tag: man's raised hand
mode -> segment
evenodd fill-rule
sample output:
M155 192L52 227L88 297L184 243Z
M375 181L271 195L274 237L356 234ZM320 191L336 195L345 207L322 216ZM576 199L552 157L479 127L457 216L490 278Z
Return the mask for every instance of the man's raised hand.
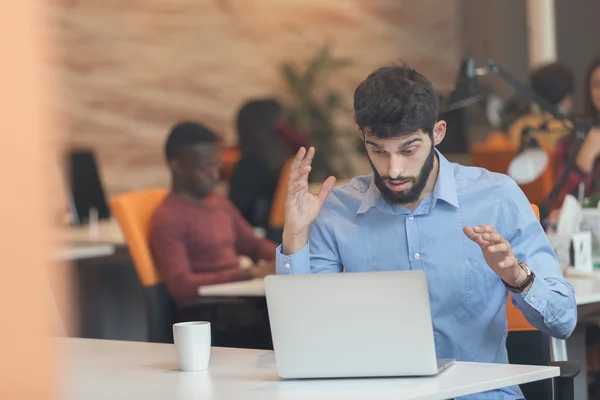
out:
M316 219L322 208L327 197L333 188L336 182L336 178L331 176L324 181L320 188L319 193L315 195L309 192L308 187L308 176L311 170L311 164L314 157L315 151L314 147L310 147L307 151L303 146L298 152L295 157L290 170L290 177L285 206L285 220L283 236L283 250L285 254L292 254L302 249L306 244L308 237L308 231L312 222Z

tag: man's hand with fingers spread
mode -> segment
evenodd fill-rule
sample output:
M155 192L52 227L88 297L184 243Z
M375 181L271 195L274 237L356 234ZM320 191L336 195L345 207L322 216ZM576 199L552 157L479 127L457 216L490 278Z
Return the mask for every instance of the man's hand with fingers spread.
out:
M285 220L282 245L282 250L284 254L292 254L300 250L306 245L308 238L308 233L311 223L316 219L322 208L327 197L335 185L336 179L330 176L321 186L319 193L315 196L308 191L308 176L311 170L311 164L314 157L315 151L314 147L310 147L308 152L303 146L296 155L290 170L290 178L285 206Z
M467 237L480 246L485 260L489 267L507 284L514 287L518 286L527 279L527 273L522 269L513 253L510 243L503 238L501 234L497 232L493 226L489 225L482 225L473 227L465 226L463 230Z

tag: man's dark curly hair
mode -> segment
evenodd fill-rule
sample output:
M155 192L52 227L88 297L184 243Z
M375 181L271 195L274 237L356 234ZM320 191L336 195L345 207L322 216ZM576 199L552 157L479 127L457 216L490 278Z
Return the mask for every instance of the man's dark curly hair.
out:
M378 138L386 139L411 134L421 130L432 137L434 127L438 119L439 104L437 94L429 80L406 64L382 67L372 73L362 82L357 87L354 94L355 122L365 134L371 134Z

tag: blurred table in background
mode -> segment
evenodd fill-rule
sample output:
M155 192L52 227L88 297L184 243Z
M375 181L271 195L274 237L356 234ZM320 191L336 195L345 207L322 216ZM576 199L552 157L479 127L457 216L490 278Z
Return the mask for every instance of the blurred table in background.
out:
M53 241L59 246L51 261L68 261L71 265L73 291L76 300L77 318L78 324L75 328L74 334L81 337L89 338L144 341L147 337L145 307L142 288L132 263L124 236L117 221L113 219L99 220L95 227L91 225L64 226L56 230L57 234Z
M96 227L87 224L83 225L74 225L62 227L59 231L60 233L59 241L67 246L78 246L82 244L109 244L119 246L126 246L125 238L117 221L113 219L99 220Z
M54 261L72 261L102 257L113 255L116 249L114 245L108 244L97 244L75 243L69 243L65 248L58 251L53 254L52 259Z

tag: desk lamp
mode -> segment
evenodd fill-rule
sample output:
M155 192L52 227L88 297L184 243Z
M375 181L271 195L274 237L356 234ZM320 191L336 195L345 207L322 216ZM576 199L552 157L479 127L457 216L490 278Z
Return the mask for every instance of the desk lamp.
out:
M491 60L484 67L477 67L472 57L462 62L461 71L463 77L457 81L464 86L459 91L458 84L455 92L466 97L462 98L458 95L454 98L454 102L444 108L464 107L482 99L475 91L480 87L476 82L478 77L492 74L498 76L515 90L519 96L530 102L536 103L542 111L550 114L560 121L570 132L574 134L577 140L572 152L569 156L566 167L546 198L539 206L541 220L547 218L550 210L562 188L566 182L569 174L575 165L575 160L591 126L585 123L578 123L562 115L551 105L511 74ZM529 183L540 177L547 167L548 159L546 152L536 142L528 139L533 137L531 130L522 134L527 138L526 143L522 143L518 153L509 166L509 175L519 184Z
M484 98L481 88L477 79L474 79L476 72L476 64L474 59L470 58L466 58L461 64L454 89L449 97L446 105L441 107L441 112L444 113L452 111L481 102Z

